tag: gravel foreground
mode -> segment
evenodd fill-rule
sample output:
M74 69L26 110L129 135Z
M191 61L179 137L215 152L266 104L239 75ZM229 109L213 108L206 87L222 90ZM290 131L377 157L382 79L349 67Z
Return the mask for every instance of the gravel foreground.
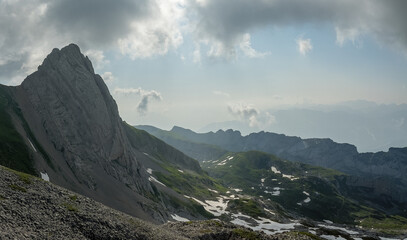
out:
M294 232L279 234L271 236L235 225L214 220L189 222L173 222L162 225L155 225L130 216L105 206L88 198L67 190L35 177L8 169L0 165L0 239L312 239L305 235Z

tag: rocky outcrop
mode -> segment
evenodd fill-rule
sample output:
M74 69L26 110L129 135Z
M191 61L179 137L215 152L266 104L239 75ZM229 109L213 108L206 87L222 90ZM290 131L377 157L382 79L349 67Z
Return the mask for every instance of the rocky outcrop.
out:
M77 45L72 44L60 50L55 49L47 57L37 71L26 78L21 86L21 90L33 108L37 113L49 141L61 153L79 181L86 184L89 188L94 189L98 188L96 180L92 176L92 164L99 164L109 175L139 191L150 189L149 183L133 153L122 126L122 122L116 105L101 77L95 74L90 60L82 55Z

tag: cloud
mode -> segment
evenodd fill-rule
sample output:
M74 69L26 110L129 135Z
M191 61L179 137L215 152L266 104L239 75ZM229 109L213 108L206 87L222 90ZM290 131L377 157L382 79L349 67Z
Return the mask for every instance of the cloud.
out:
M380 43L402 51L407 54L407 29L405 25L407 18L405 11L407 7L407 1L401 0L386 1L376 0L363 0L359 1L347 0L324 1L320 0L294 0L290 1L282 0L267 1L263 0L206 0L204 1L191 1L191 8L197 15L194 31L195 38L211 47L210 56L230 58L236 55L236 50L244 41L244 36L248 33L267 26L276 27L283 27L313 25L317 27L323 25L332 26L336 31L338 45L343 44L347 41L354 42L357 37L367 33Z
M119 0L115 1L105 0L62 0L54 1L50 0L12 1L0 0L0 57L0 82L5 82L12 77L20 76L20 83L26 75L33 72L51 50L56 47L60 48L72 42L77 43L85 53L95 62L96 67L109 63L104 59L103 50L118 50L124 55L134 58L143 58L166 54L170 49L179 47L183 40L181 29L184 19L184 0Z
M227 108L228 108L229 113L236 117L240 120L248 123L251 128L261 129L265 129L266 128L275 122L275 117L269 113L267 112L263 113L254 106L254 105L242 103L237 103L233 104L229 104Z
M243 35L243 39L240 43L240 48L245 55L250 58L261 58L271 53L268 52L264 52L264 53L256 51L256 50L252 48L251 43L251 38L250 34L247 33Z
M241 103L236 103L238 104L229 104L228 107L228 112L237 117L241 120L248 122L250 127L254 127L258 125L257 117L259 114L259 112L253 105Z
M184 39L193 39L194 43L202 47L195 47L192 60L199 64L204 55L211 58L235 59L238 53L251 58L267 55L259 51L252 46L250 33L266 27L276 28L306 26L329 26L336 31L336 41L339 46L345 44L349 41L355 43L362 36L370 36L379 43L407 54L407 29L405 24L407 20L407 1L403 0L384 1L380 0L334 0L330 1L318 0L182 0L58 0L32 0L28 1L14 0L0 0L0 82L21 82L26 75L34 71L48 53L55 47L60 48L72 42L79 44L84 52L92 58L96 66L106 64L103 51L117 51L133 59L167 54L171 49L176 49L184 43Z
M162 98L163 100L161 93L157 92L158 91L152 90L150 91L139 88L117 88L114 90L114 94L126 94L124 95L135 94L141 96L141 99L137 106L137 111L138 111L140 115L144 115L147 113L149 104L151 100L162 101Z
M222 91L216 90L215 90L211 92L215 95L227 97L230 97L230 94Z
M110 63L110 61L106 59L104 54L103 51L99 50L88 50L84 53L87 57L88 56L95 68L101 68Z
M298 46L298 50L300 53L300 54L305 56L307 53L313 49L313 47L311 43L311 39L304 39L300 38L296 40Z
M104 72L101 76L104 81L107 82L111 82L115 80L115 78L113 74L111 73L113 72Z

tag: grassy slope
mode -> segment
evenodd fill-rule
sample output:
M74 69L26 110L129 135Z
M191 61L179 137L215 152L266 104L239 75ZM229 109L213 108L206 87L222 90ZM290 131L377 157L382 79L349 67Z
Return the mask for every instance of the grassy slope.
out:
M11 97L9 91L8 87L0 85L0 164L13 169L27 173L36 175L32 160L26 145L21 137L14 127L10 116L8 111L14 111L16 106Z
M226 192L228 190L215 180L207 175L207 173L202 170L197 161L185 155L171 146L167 145L162 141L146 132L146 131L137 129L129 125L126 125L126 130L132 145L141 151L149 154L151 160L156 162L163 169L159 171L153 171L152 175L168 187L180 194L202 199L212 199L219 195L207 189L212 189L222 193ZM185 202L174 197L170 197L171 204L176 207L184 207L193 212L197 212L203 216L210 218L214 216L204 210L202 206L191 200Z
M180 150L186 154L200 161L210 158L215 159L224 155L227 151L217 146L209 144L195 142L190 140L184 136L175 132L171 131L162 130L151 126L145 126L141 125L135 127L138 129L145 130L156 137L171 145Z
M339 193L335 185L335 177L343 174L338 171L297 163L282 160L272 155L255 151L226 155L218 161L214 162L205 162L203 168L208 171L215 178L223 181L226 185L243 189L243 193L265 199L269 199L280 204L288 210L298 213L316 220L328 219L338 223L354 224L356 220L361 226L382 229L393 227L392 229L407 229L406 223L407 219L397 216L387 216L381 212L361 205L357 202L351 199L346 198ZM284 174L291 175L300 178L296 180L292 180L282 177L282 174L271 172L271 165ZM274 187L284 188L277 197L264 191L273 192ZM233 156L234 158L226 162L226 165L217 165L228 156ZM311 201L308 203L303 202L308 196L303 193L303 191L309 192ZM262 187L261 183L261 179L265 179Z

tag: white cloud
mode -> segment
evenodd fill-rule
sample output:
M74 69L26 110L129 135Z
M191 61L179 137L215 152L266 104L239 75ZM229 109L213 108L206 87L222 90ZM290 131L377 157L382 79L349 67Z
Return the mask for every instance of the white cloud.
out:
M271 53L267 52L259 52L252 48L251 43L251 38L250 34L247 33L243 35L243 39L242 40L240 43L240 48L245 55L250 58L261 58Z
M369 35L379 42L397 50L401 50L407 55L407 30L404 25L407 20L405 12L407 8L407 1L403 0L384 1L378 0L363 0L359 1L347 0L324 1L318 0L294 0L290 1L282 0L267 1L263 0L205 0L203 4L192 0L190 10L196 13L197 19L193 24L195 25L194 32L197 41L204 41L212 48L211 57L221 57L229 59L236 54L235 48L240 46L245 34L268 26L280 28L284 27L309 25L317 27L326 24L333 27L337 34L337 41L339 45L349 40L354 42L360 34Z
M251 104L240 103L236 103L234 104L229 104L227 108L228 108L229 113L236 117L240 120L248 123L251 128L261 129L265 129L276 121L274 116L267 112L263 113L259 110L253 105Z
M138 111L140 115L144 115L147 113L149 104L151 100L162 101L163 99L161 93L158 92L154 90L150 90L150 91L139 88L117 88L114 90L114 94L123 94L127 95L134 94L141 96L141 100L139 102L137 106L137 111Z
M311 43L311 39L306 39L300 38L296 40L298 46L298 50L300 53L300 54L305 56L307 53L313 49L313 47Z
M104 54L103 51L99 50L88 50L83 53L87 56L88 56L92 63L95 68L101 68L110 63L110 61L106 59Z
M183 36L180 29L181 22L185 20L184 15L184 0L157 0L149 2L154 2L154 9L156 9L152 16L142 21L136 21L131 23L131 31L127 36L118 39L119 47L122 53L129 56L133 59L150 57L154 55L163 55L167 53L170 48L178 48L183 42Z
M106 59L103 51L110 50L120 50L121 53L134 59L166 54L169 50L179 47L183 42L182 28L186 21L184 17L185 13L185 0L119 0L115 1L105 0L87 0L77 1L61 0L57 1L47 0L34 0L30 1L0 1L0 62L0 82L6 82L18 75L21 83L24 76L33 72L51 50L56 47L60 48L74 42L79 45L84 53L91 58L96 68L100 68L109 63Z
M215 90L211 92L215 95L227 97L230 97L230 94L222 91L216 90Z
M115 80L115 78L113 74L111 73L113 72L104 72L101 76L104 81L107 82L111 82Z
M235 103L237 104L229 104L228 107L228 111L233 115L244 121L248 122L250 127L254 127L258 125L257 117L259 113L259 112L253 105L249 104L239 103Z
M201 56L200 45L198 44L195 45L195 50L193 52L193 62L195 63L199 63L200 65L201 61Z

